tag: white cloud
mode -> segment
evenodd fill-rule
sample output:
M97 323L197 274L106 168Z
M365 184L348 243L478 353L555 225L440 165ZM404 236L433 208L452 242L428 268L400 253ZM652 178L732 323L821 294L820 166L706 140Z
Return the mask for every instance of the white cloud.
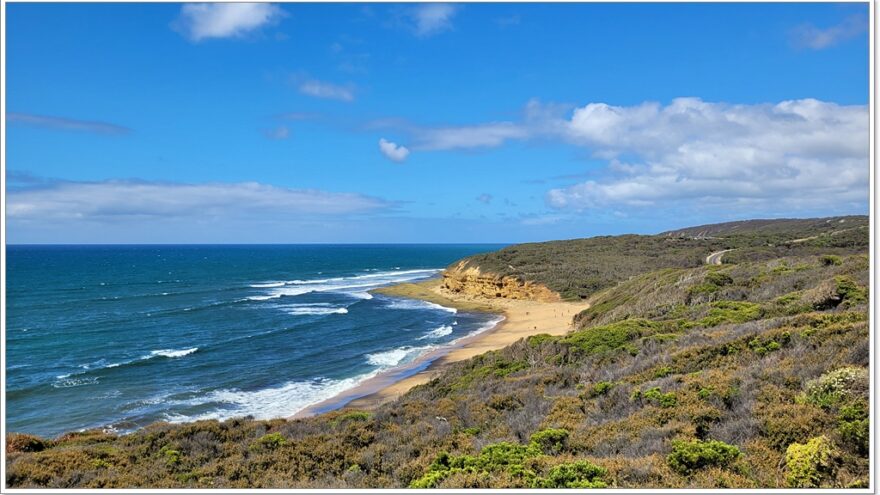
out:
M454 5L442 3L426 3L413 7L409 14L413 24L412 28L417 36L422 37L429 37L452 28L452 20L458 8Z
M696 98L678 98L665 107L652 102L623 108L594 102L575 110L566 127L565 139L589 148L596 157L609 160L609 168L593 180L547 192L547 201L551 206L576 210L617 205L652 206L661 203L689 202L726 208L768 206L779 209L824 208L832 206L866 204L868 193L868 111L866 106L845 106L809 99L758 105L733 105L705 102Z
M264 3L193 3L182 5L179 17L174 23L174 27L192 41L197 42L205 39L216 38L241 37L262 27L276 22L285 15L284 11L276 5Z
M6 116L7 122L19 123L48 129L70 131L86 132L100 134L127 134L131 132L129 128L107 122L89 121L58 117L28 114L9 112Z
M61 221L90 221L101 222L128 221L139 218L167 219L188 218L201 220L209 218L298 218L304 215L341 215L363 213L389 208L390 204L381 199L354 193L340 193L309 189L293 189L251 182L241 183L209 183L193 184L135 181L70 182L55 181L46 185L10 190L7 196L7 214L10 220L46 223Z
M288 138L290 134L289 132L289 128L285 126L278 126L280 127L266 131L265 134L268 138L278 140L283 140Z
M379 141L379 148L382 154L389 159L396 162L402 162L407 158L410 153L409 149L403 146L387 140L382 137Z
M422 150L443 150L497 147L512 139L522 139L529 136L529 130L520 125L508 122L495 122L491 123L469 126L437 128L423 128L414 130L415 140L415 148Z
M353 86L349 85L344 86L326 82L310 79L299 84L299 91L309 96L326 99L333 99L341 101L350 102L355 98Z
M493 198L492 194L487 193L483 193L476 197L477 201L478 201L484 204L490 204Z
M790 31L791 40L794 45L800 48L806 48L815 50L819 50L827 48L849 39L853 38L867 31L869 26L867 18L860 15L856 15L847 18L841 22L837 24L824 29L819 28L812 24L803 24L795 28Z

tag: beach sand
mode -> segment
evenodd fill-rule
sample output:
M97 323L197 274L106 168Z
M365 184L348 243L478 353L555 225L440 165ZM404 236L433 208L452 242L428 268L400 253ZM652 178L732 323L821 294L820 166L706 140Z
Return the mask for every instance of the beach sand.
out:
M571 330L572 317L590 306L585 302L544 302L496 298L492 299L455 294L443 288L439 279L419 283L399 285L375 290L385 295L421 299L445 306L467 311L482 311L498 313L504 316L504 320L493 328L469 338L460 340L455 346L439 349L426 355L404 367L365 381L356 387L332 399L309 407L296 414L295 419L331 410L330 404L337 404L351 397L344 409L370 409L394 400L415 386L428 382L451 363L467 359L488 351L500 349L524 337L537 334L562 335Z

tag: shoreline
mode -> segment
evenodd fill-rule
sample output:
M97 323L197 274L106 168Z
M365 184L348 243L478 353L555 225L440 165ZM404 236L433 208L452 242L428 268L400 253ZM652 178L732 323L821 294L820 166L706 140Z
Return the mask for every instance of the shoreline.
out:
M510 299L493 299L455 294L443 288L439 278L426 281L400 284L370 291L388 296L422 300L464 311L473 311L499 314L500 319L492 327L473 335L463 337L447 345L431 351L404 365L387 370L365 380L356 386L333 397L311 405L292 415L289 419L299 419L335 410L370 410L396 399L414 387L428 382L453 363L467 359L486 352L503 348L522 338L537 334L563 335L572 329L572 317L590 306L584 302L546 302Z

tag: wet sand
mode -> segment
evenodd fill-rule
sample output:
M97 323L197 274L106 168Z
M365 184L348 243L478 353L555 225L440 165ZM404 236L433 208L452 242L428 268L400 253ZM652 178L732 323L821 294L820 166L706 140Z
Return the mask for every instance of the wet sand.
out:
M437 349L402 367L397 368L368 379L356 387L328 400L311 406L297 413L293 418L305 417L338 408L341 404L350 409L370 409L394 400L415 386L428 382L451 363L467 359L488 351L500 349L527 336L544 333L552 335L562 335L571 330L572 318L579 312L589 307L587 302L547 302L501 299L490 299L456 294L442 288L439 280L430 280L425 282L388 287L376 291L386 295L421 299L466 311L484 311L498 313L505 319L492 328L474 336L462 339L452 345Z

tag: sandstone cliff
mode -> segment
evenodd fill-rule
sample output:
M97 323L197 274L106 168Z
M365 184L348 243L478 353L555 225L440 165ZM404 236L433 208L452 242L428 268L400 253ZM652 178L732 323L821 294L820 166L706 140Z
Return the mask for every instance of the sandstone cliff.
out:
M444 271L442 275L444 288L452 292L475 297L516 299L548 302L561 301L560 295L543 285L528 281L522 281L515 277L507 276L500 276L489 272L484 273L480 271L479 267L468 267L465 262L461 262Z

